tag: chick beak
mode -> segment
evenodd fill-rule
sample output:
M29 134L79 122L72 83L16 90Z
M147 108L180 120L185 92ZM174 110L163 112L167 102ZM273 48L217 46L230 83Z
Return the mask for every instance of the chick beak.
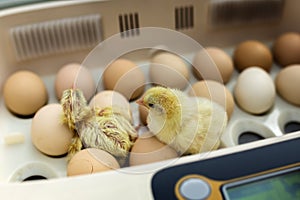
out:
M143 99L138 99L136 102L138 105L145 106Z

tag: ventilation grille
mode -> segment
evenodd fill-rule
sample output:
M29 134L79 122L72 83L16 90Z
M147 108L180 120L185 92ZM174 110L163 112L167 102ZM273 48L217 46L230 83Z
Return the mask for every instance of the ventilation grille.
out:
M209 7L210 23L215 26L244 24L258 22L268 22L280 19L282 15L284 6L284 0L212 0Z
M39 57L53 54L69 52L92 47L98 44L102 40L100 19L100 15L89 15L87 16L83 16L50 21L34 24L30 24L16 27L11 29L11 35L16 52L17 58L20 61Z
M139 21L139 17L138 13L131 13L127 14L120 14L119 17L119 27L121 35L122 38L126 37L135 36L140 34L139 29L140 28Z
M194 10L193 6L186 6L184 7L176 7L175 10L175 29L178 30L193 28L194 26Z

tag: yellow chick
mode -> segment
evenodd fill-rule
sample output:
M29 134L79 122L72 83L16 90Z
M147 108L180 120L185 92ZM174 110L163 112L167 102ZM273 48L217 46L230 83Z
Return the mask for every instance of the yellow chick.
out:
M76 133L72 144L69 149L71 156L79 150L81 149L81 142L85 148L96 148L104 150L116 157L121 165L123 165L133 144L137 137L137 132L128 119L121 114L121 108L115 107L97 108L99 107L91 108L88 106L81 90L77 89L69 89L64 91L61 101L61 106L62 104L64 114L63 118L63 122L68 125L68 127Z
M181 91L180 90L161 87L157 86L147 90L141 99L136 102L148 108L149 112L147 120L149 130L154 133L159 140L169 145L181 154L194 154L219 148L220 143L220 136L224 130L227 124L227 115L225 110L219 105L207 99L198 97L190 97Z

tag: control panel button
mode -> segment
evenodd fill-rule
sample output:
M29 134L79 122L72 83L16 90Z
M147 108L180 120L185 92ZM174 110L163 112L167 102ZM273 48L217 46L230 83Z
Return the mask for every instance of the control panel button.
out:
M199 178L188 178L181 183L179 187L179 191L182 196L183 197L190 200L204 200L208 198L211 192L211 189L208 183L205 181Z

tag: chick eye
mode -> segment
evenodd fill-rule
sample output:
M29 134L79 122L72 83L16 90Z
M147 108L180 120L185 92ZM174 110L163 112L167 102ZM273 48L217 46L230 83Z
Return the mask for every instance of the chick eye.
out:
M147 105L152 108L154 107L154 104L150 103Z

